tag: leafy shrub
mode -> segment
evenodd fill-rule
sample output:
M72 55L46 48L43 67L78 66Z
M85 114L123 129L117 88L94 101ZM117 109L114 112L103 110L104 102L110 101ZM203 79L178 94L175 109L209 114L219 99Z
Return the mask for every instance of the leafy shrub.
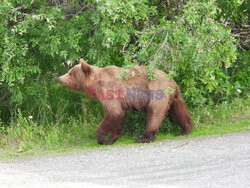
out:
M245 1L190 1L186 0L166 1L132 0L128 1L106 0L84 0L61 1L47 0L39 1L17 0L2 0L0 6L0 119L8 125L18 120L17 108L26 118L29 114L33 115L35 124L49 128L53 124L66 124L75 120L82 114L87 119L86 123L92 122L96 126L102 116L101 105L94 101L87 101L82 95L71 93L55 84L55 78L66 72L65 65L66 60L76 61L81 57L88 59L89 63L101 67L109 65L123 66L128 68L137 64L149 66L148 73L150 80L155 78L153 67L157 67L167 73L169 78L173 77L180 86L184 97L189 106L200 108L206 104L219 103L223 101L229 101L238 96L246 96L249 87L248 68L249 51L242 52L236 49L238 41L230 31L234 22L246 22L248 15L245 10ZM128 116L129 122L135 122L128 126L127 131L135 132L141 134L144 128L138 120L145 120L137 114ZM172 122L165 122L165 130L171 130ZM224 20L229 20L231 24L226 24Z
M183 14L177 17L175 21L163 21L155 30L153 25L151 28L144 31L140 38L140 42L141 50L137 53L138 60L143 64L148 63L159 67L169 73L173 75L178 84L179 84L188 103L197 106L205 104L210 100L215 101L228 100L228 98L233 97L232 93L233 85L229 81L228 69L235 60L237 51L234 44L235 40L230 34L230 31L221 24L215 21L217 11L219 11L215 4L212 2L205 3L197 2L190 2L184 7Z

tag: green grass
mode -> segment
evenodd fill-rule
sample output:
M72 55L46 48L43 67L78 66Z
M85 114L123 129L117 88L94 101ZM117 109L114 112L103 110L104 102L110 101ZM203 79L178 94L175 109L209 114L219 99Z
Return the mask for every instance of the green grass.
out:
M250 130L250 120L240 120L239 122L230 124L220 124L210 125L206 125L199 127L194 127L193 131L188 135L186 136L179 137L175 137L172 135L171 134L167 135L161 134L158 135L157 140L174 139L179 139L196 137L201 136L217 135L230 133L235 132L240 132Z
M67 152L75 150L106 149L116 146L124 146L132 144L140 144L133 140L133 135L143 132L145 122L141 122L141 120L145 120L145 116L138 114L134 116L128 115L125 132L119 140L113 146L102 146L98 145L95 139L95 130L101 118L101 113L97 117L91 110L78 118L71 117L65 122L59 121L44 125L39 125L39 122L36 122L27 118L20 112L15 122L9 126L3 126L0 130L0 159L22 158L27 156L57 153L60 152ZM156 139L158 141L173 139L194 138L200 136L223 134L250 130L249 107L249 98L247 99L237 99L231 104L224 103L212 106L205 106L202 108L197 108L190 110L192 118L195 124L193 131L189 135L180 137L175 137L173 136L182 130L174 123L171 124L168 118L164 121L161 129ZM128 128L132 129L131 125L137 128L129 132ZM138 118L141 118L139 122Z

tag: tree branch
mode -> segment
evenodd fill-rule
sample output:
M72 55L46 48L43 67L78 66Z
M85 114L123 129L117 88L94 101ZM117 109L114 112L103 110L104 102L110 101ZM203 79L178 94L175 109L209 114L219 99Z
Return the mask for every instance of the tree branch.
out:
M158 47L158 49L154 55L153 56L152 55L150 59L154 59L155 56L158 55L158 54L163 46L165 45L166 42L167 44L168 32L167 30L166 36L162 44L161 45L159 49Z
M0 104L3 100L3 99L7 97L7 96L10 92L11 91L7 91L0 99Z

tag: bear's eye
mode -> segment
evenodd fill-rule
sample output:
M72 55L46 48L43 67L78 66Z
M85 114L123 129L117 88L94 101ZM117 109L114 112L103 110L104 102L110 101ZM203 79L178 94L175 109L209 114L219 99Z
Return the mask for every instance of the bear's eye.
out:
M69 76L72 76L72 73L69 73Z

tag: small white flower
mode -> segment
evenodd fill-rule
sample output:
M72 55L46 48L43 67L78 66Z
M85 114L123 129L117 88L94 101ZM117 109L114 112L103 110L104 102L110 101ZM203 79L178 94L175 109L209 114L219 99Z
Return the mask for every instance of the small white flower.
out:
M29 119L33 119L33 116L29 115L31 116L28 116Z
M241 93L243 92L239 89L236 90L240 93Z

